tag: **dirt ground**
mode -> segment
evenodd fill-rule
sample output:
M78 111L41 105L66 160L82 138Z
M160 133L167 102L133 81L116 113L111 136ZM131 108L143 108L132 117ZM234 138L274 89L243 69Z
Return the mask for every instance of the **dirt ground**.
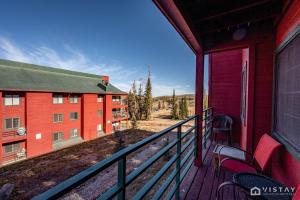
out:
M170 114L171 110L169 109L163 109L165 110L160 110L152 113L152 120L147 121L141 120L143 121L138 121L138 129L150 131L154 132L158 132L175 124L183 120L173 120L170 118ZM189 126L184 126L184 130L188 127L192 125L193 125L193 121L190 122L186 124ZM194 107L189 107L190 113L190 115L193 115L194 111L193 112Z
M119 138L118 135L123 135L124 142L123 146L127 146L143 139L170 126L180 122L180 120L171 120L169 116L171 110L161 110L153 113L153 119L148 121L138 121L138 129L136 130L129 129L121 132L117 135L110 135L69 147L41 156L35 158L29 159L10 165L0 168L0 186L7 183L11 183L16 186L10 199L29 199L34 196L43 192L81 171L110 156L120 148ZM143 185L142 183L149 179L158 171L165 161L162 159L151 167L147 173L146 173L133 183L128 193L130 196ZM161 147L152 152L148 152L144 151L146 147L137 152L129 157L129 160L133 160L132 162L142 163L150 156L155 154L162 146L158 145ZM183 127L183 131L189 129L187 128L194 124L191 122ZM131 171L135 169L138 165L132 163ZM84 195L80 194L81 198L75 198L76 199L94 199L92 198L82 198ZM102 182L104 180L95 177L94 180ZM116 173L114 169L108 173ZM90 183L91 187L96 183ZM140 156L146 154L149 156ZM82 186L78 189L82 190ZM152 147L157 148L157 145ZM78 191L74 193L79 194Z
M92 141L86 142L41 156L26 160L0 168L0 186L7 183L11 183L16 186L10 199L28 199L50 188L68 178L104 159L116 152L119 147L118 137L115 135L111 135L99 138ZM125 145L129 145L134 143L153 134L149 131L137 130L128 130L121 132L124 136Z

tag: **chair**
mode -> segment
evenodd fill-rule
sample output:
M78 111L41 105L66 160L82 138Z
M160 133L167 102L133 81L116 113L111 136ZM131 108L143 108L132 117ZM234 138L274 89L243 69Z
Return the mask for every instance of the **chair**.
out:
M219 160L219 165L218 172L220 172L221 167L226 169L237 173L242 172L246 172L253 173L262 172L265 170L268 163L273 153L277 148L281 146L281 144L277 142L277 141L267 134L264 134L260 139L255 151L254 154L249 162L243 160L239 160L231 157L226 157L221 160ZM249 155L251 155L251 154L241 149L233 147L229 147L232 148L237 149L244 152ZM254 164L254 161L256 162L259 167L258 169ZM218 158L221 159L220 153L221 151L220 149Z
M22 148L21 151L16 153L17 160L21 159L25 157L26 157L26 149L24 148Z
M217 115L217 116L213 118L213 129L214 139L216 142L216 135L217 133L226 134L227 136L227 141L229 146L231 146L232 142L231 141L232 129L233 121L231 117L226 115Z
M300 183L297 187L295 192L293 196L293 200L300 200Z

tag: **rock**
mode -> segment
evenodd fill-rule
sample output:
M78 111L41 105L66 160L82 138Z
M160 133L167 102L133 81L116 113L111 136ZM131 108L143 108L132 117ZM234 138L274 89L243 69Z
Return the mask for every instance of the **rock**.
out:
M10 184L8 183L4 185L3 185L1 189L0 190L0 200L4 200L8 199L14 188L15 187L14 184Z

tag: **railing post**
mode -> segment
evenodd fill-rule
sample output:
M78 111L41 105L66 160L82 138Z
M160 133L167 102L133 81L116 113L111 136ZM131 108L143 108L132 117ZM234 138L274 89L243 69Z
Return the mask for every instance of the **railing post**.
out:
M176 173L177 171L176 180L176 190L175 194L176 200L179 200L180 198L180 176L181 154L181 126L182 125L178 126L177 131L177 157L178 155L176 162Z
M204 135L203 133L204 137L204 144L203 144L205 149L206 149L206 145L207 135L207 110L208 109L204 110L204 121L203 119L204 125Z
M126 158L125 156L121 158L118 162L118 186L122 188L120 193L118 195L118 200L125 200L126 186L125 188L126 174Z
M194 120L195 120L194 124L195 122L195 129L194 130L195 138L194 142L195 141L194 143L195 147L195 155L194 153L195 157L196 158L197 158L198 140L199 139L198 132L198 117L197 114Z

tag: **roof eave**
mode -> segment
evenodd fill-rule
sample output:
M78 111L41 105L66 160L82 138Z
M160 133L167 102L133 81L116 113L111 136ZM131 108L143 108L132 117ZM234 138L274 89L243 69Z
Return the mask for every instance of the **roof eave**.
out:
M177 7L175 3L171 0L153 0L154 3L162 13L165 16L175 29L181 36L187 44L192 50L195 54L198 54L203 52L200 44L193 33L192 32L188 24Z

